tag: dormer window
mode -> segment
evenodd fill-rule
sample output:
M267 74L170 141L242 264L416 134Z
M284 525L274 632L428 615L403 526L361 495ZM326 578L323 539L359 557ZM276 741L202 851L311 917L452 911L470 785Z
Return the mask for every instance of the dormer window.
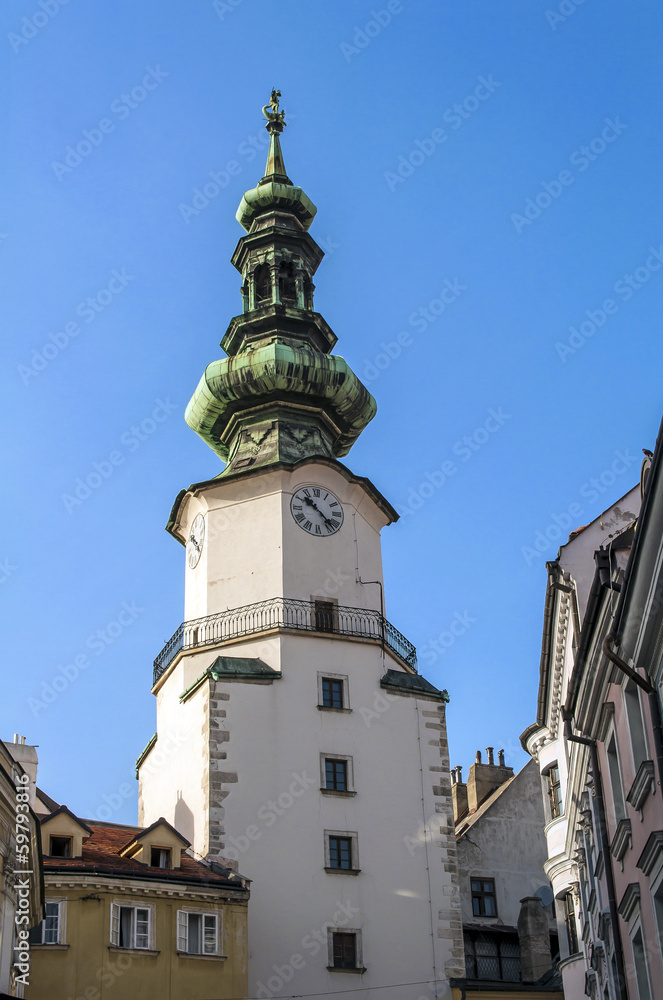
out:
M72 837L54 836L50 836L50 849L49 853L51 857L66 858L72 858Z
M282 262L279 267L279 294L281 303L288 303L297 304L297 289L293 266L291 263Z
M159 868L168 869L172 867L171 860L171 853L170 849L151 847L151 859L150 863L151 867L155 867Z
M256 305L261 305L267 302L270 302L272 298L271 279L269 267L263 264L256 268L254 276Z

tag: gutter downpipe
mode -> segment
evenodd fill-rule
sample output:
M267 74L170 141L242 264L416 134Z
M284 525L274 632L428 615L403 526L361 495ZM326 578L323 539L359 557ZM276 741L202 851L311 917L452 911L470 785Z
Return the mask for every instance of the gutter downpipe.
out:
M602 784L596 741L587 737L574 735L571 731L571 715L565 712L564 723L564 734L565 740L589 747L594 782L597 816L599 824L599 836L601 844L601 850L604 856L609 908L615 947L615 961L617 972L617 1000L628 1000L625 985L626 981L624 969L623 950L612 865L612 857L608 840Z
M639 674L620 657L614 651L611 647L615 640L613 633L609 633L603 640L602 650L608 660L638 685L648 696L649 706L651 715L657 765L659 787L663 789L663 729L659 702L656 690L650 682Z

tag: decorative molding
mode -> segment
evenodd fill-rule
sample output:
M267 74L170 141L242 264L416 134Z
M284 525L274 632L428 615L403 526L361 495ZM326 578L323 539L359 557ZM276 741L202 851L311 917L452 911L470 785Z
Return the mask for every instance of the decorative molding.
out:
M645 876L650 877L661 864L663 860L663 831L659 830L651 833L641 854L636 863L636 867L642 870Z
M618 825L610 847L611 853L616 860L621 861L627 851L632 845L632 831L630 819L626 818L621 820Z
M640 906L641 889L639 883L630 883L623 895L618 907L618 912L623 919L628 922Z
M655 779L654 764L652 760L645 760L641 764L630 789L625 799L637 810L641 810L650 793L655 794L656 783Z

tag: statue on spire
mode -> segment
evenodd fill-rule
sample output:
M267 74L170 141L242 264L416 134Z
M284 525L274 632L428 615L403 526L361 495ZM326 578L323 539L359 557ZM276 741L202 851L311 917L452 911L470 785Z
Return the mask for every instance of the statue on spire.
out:
M284 119L285 114L285 110L279 110L279 103L281 96L280 90L272 89L269 104L263 107L263 114L267 121L266 129L270 134L277 133L281 133L286 123Z

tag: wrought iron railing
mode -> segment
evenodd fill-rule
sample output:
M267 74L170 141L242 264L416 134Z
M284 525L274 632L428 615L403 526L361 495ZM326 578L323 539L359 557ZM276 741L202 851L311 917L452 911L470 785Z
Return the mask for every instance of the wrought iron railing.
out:
M154 662L154 684L180 651L218 645L230 640L279 628L334 634L369 639L382 642L415 671L417 667L416 649L400 632L377 611L339 606L323 601L312 602L285 598L275 598L182 623L166 643Z

